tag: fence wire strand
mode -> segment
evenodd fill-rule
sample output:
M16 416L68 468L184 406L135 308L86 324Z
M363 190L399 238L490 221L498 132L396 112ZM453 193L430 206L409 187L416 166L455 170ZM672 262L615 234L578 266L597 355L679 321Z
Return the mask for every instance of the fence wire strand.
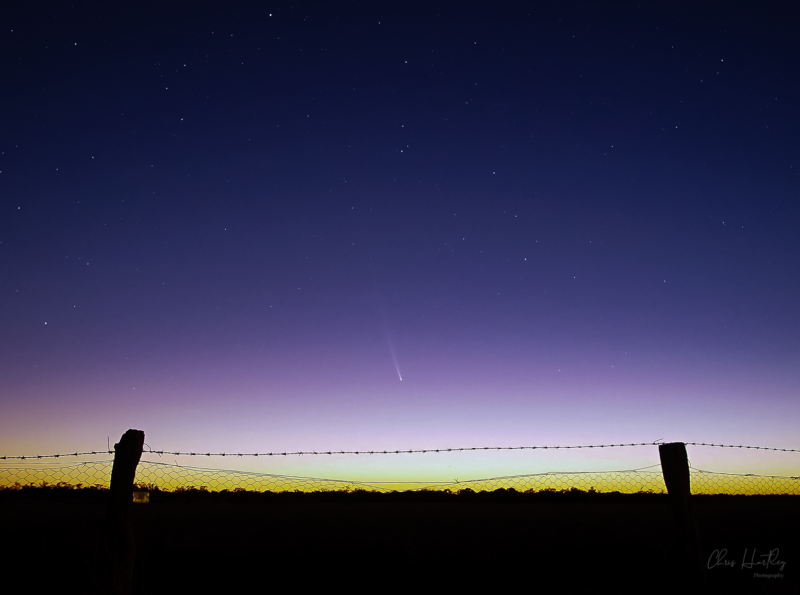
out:
M638 446L657 446L665 443L661 439L653 442L588 445L557 445L465 447L430 449L403 449L350 451L338 450L320 450L249 453L172 451L151 449L147 444L145 452L159 455L221 457L260 457L293 456L348 455L379 455L425 453L439 453L473 451L530 450L584 449L629 447ZM43 455L11 456L0 456L0 460L36 460L65 457L92 456L104 454L114 455L114 450L92 451ZM732 448L784 452L800 452L800 449L792 449L756 446L719 444L694 442L685 442L685 446L702 446L722 448Z

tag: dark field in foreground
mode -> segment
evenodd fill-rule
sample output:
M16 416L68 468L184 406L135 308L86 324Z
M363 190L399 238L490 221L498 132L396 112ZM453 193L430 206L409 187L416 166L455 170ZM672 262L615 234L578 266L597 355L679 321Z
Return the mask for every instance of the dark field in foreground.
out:
M437 493L381 494L357 493L277 494L188 492L151 494L151 503L132 506L137 545L137 561L134 594L185 592L295 590L342 587L351 590L447 590L506 589L568 593L680 593L669 582L672 556L672 515L666 495L560 494L447 494ZM73 592L102 593L106 577L104 536L106 491L26 489L0 492L3 515L4 566L8 582L14 576L37 591L68 588ZM694 496L693 505L706 565L704 593L800 593L800 496ZM755 574L783 575L766 579ZM764 566L772 550L772 565Z

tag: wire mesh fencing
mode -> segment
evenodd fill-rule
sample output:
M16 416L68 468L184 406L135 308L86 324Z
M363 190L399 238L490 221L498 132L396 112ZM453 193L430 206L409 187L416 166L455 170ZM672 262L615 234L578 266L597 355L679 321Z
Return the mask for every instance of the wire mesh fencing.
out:
M690 468L691 491L693 495L713 495L717 494L734 495L800 495L800 477L747 474L732 474L706 471Z
M183 466L152 462L140 462L136 478L137 484L169 491L191 487L213 491L233 491L237 490L278 492L285 491L321 491L362 490L382 492L422 490L432 490L456 492L469 489L476 492L503 489L513 489L520 492L549 490L618 491L622 493L653 492L666 492L662 474L656 469L607 472L579 472L530 474L459 481L387 481L369 482L269 474Z
M113 459L86 461L69 464L37 463L32 462L23 464L0 464L0 489L12 489L26 487L57 487L106 489L110 488L110 482Z
M641 469L599 472L554 472L505 476L458 481L389 481L371 482L296 476L189 466L148 461L139 461L135 482L139 489L168 491L203 490L215 492L226 491L291 492L351 491L360 490L379 492L424 490L459 492L468 490L476 492L514 489L519 492L562 491L576 490L606 493L667 493L660 465ZM0 489L17 489L29 486L40 486L105 489L109 488L113 459L64 464L40 463L0 463ZM800 495L800 477L718 473L690 468L692 494L765 495Z
M558 491L576 490L597 492L642 493L667 493L660 465L642 469L599 472L554 472L505 476L458 481L425 482L403 481L369 482L294 476L183 466L152 462L140 462L136 478L137 484L169 491L194 487L211 491L236 490L281 492L286 491L305 491L363 490L385 492L393 491L432 490L457 492L467 490L477 492L510 489L520 492ZM729 474L690 469L692 494L765 495L800 495L800 477L766 476L751 474Z

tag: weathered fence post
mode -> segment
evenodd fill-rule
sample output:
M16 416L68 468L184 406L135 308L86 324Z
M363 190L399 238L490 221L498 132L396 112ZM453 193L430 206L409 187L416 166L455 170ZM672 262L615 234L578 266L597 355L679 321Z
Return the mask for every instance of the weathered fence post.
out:
M130 520L130 512L135 474L142 453L144 442L144 431L129 429L115 446L115 453L111 477L107 519L107 537L112 566L112 592L122 595L131 594L135 549L134 538Z
M694 521L691 502L690 477L688 459L684 442L659 444L659 452L664 480L666 485L675 523L677 552L679 556L678 567L671 569L680 584L681 592L690 593L698 592L704 578L698 533Z

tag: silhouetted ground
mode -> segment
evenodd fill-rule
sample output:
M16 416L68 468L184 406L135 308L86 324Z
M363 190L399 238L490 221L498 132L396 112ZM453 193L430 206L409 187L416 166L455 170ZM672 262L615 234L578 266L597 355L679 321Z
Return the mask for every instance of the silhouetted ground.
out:
M151 503L132 507L138 554L134 590L137 594L214 591L324 588L413 590L432 589L464 590L505 589L567 593L684 593L671 579L674 554L671 511L666 496L594 494L580 492L530 495L508 492L457 495L437 493L391 494L350 493L307 494L195 493L151 493ZM101 593L106 580L104 558L105 492L84 490L23 490L19 492L0 491L0 505L3 509L6 581L19 578L36 591L68 588L87 593ZM704 563L720 563L705 572L704 593L800 593L800 497L693 497L693 506L700 535ZM778 550L773 560L786 563L781 571L779 566L742 568L742 562L764 562L770 550ZM783 578L756 578L753 573L782 574Z

